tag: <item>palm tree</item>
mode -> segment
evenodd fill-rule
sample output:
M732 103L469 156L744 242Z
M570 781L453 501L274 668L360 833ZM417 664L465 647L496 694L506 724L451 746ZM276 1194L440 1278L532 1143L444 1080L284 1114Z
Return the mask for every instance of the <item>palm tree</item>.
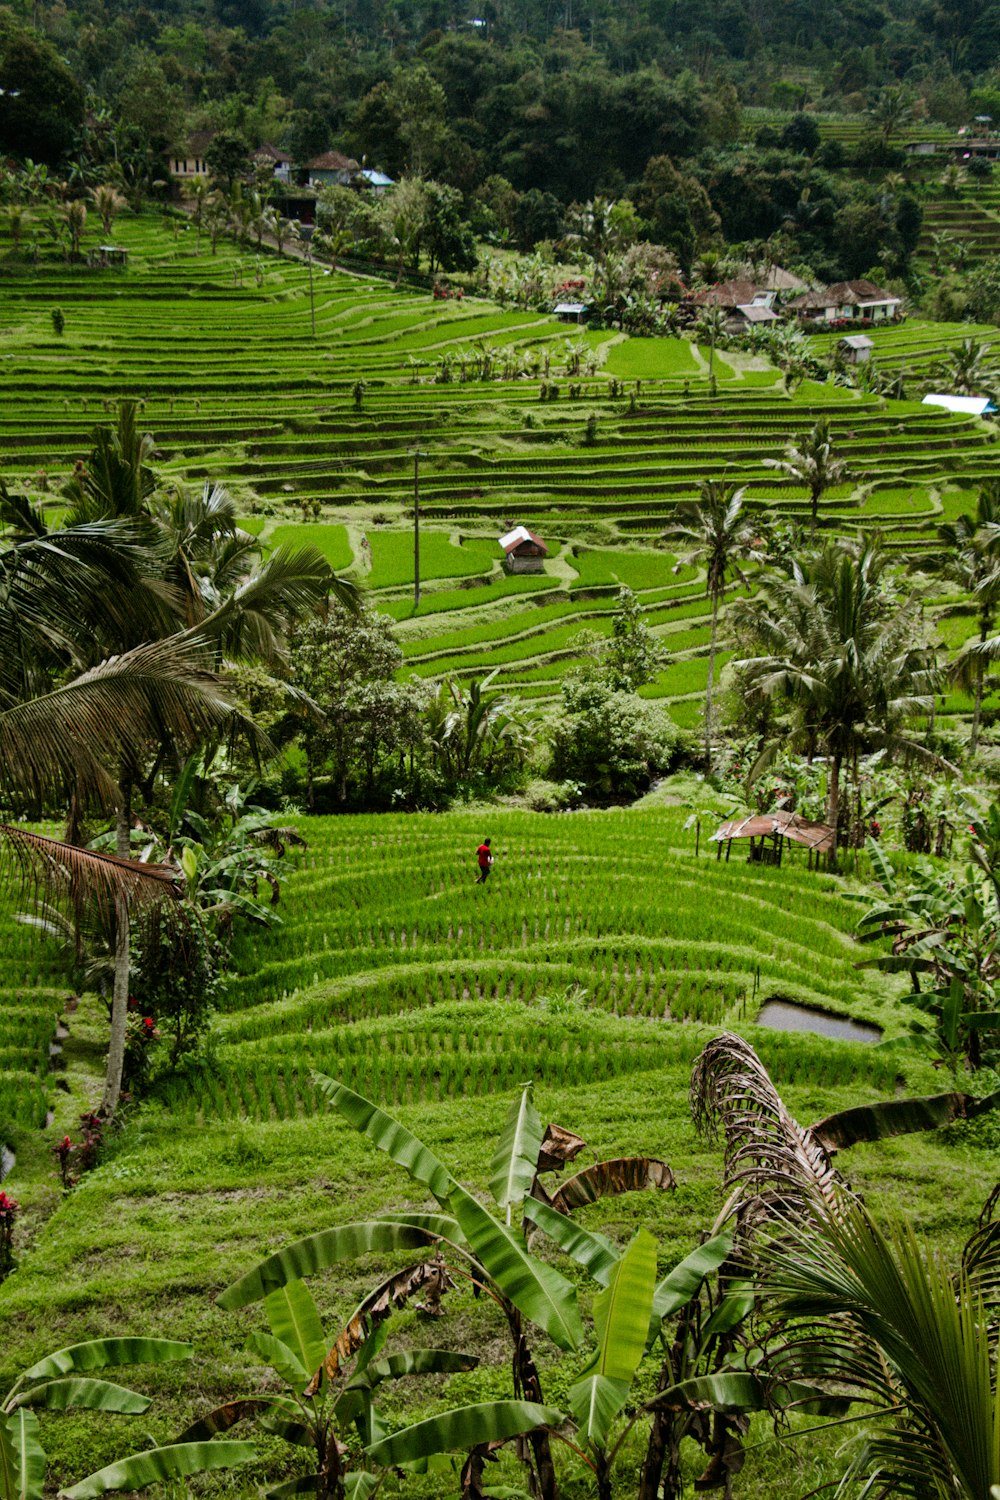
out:
M717 343L726 336L726 317L722 308L713 304L704 308L699 314L695 327L695 331L699 341L708 341L710 350L708 376L710 383L714 381L714 360Z
M201 236L207 205L211 190L205 178L201 176L196 176L185 186L185 195L191 203L191 218L196 227L197 235L197 249L200 254Z
M844 767L853 769L862 753L879 748L925 756L926 752L904 734L906 723L913 715L930 711L937 674L932 656L921 638L919 601L915 593L897 605L886 577L888 558L877 539L830 543L817 557L793 565L790 576L775 574L765 581L761 598L736 604L737 628L760 652L735 663L750 698L784 700L791 710L791 725L781 733L781 742L798 742L807 754L824 753L830 762L827 821L836 832L839 814L841 778ZM757 765L764 766L779 745L776 738L764 750Z
M691 1094L696 1123L702 1130L724 1129L728 1199L713 1232L735 1220L732 1263L745 1266L769 1329L762 1369L777 1386L801 1379L840 1398L860 1402L882 1430L868 1438L842 1478L840 1492L856 1481L865 1494L910 1496L912 1500L995 1500L1000 1482L1000 1403L997 1385L998 1331L1000 1327L1000 1221L995 1216L999 1191L992 1193L956 1267L952 1268L904 1223L883 1230L831 1164L829 1131L837 1117L807 1129L793 1119L752 1048L739 1036L723 1035L712 1040L695 1063ZM872 1109L897 1108L899 1100Z
M862 1203L844 1191L830 1201L814 1194L807 1226L768 1250L760 1287L783 1345L778 1363L786 1375L790 1368L830 1381L839 1392L864 1403L883 1429L867 1440L841 1482L863 1481L866 1493L990 1500L1000 1485L1000 1402L996 1374L1000 1279L996 1275L1000 1222L987 1222L968 1244L961 1261L954 1269L919 1238L908 1222L882 1230Z
M110 238L115 217L126 207L126 199L110 184L101 184L92 190L91 197L95 209L101 221L104 236Z
M0 612L0 649L6 635L14 645L0 664L0 683L13 672L7 710L8 736L25 720L25 698L40 726L36 734L56 733L45 716L55 713L71 748L60 774L78 796L98 794L116 809L116 861L123 886L115 897L115 980L112 1001L112 1033L103 1109L110 1115L118 1104L128 991L132 808L135 787L151 787L165 754L186 754L206 739L218 740L238 728L253 737L254 727L236 714L218 674L233 657L279 662L287 622L322 602L332 585L329 567L316 550L279 549L261 565L255 544L235 527L232 504L222 492L206 489L198 504L160 498L148 461L154 450L152 438L137 427L135 403L123 403L116 426L96 429L93 450L66 489L70 505L64 528L49 535L42 517L23 502L8 505L22 540L6 562L16 588ZM31 771L32 748L15 737L7 748L0 731L0 764L16 756ZM103 568L80 578L70 565L96 552ZM60 664L81 674L67 687L52 691L51 680ZM9 605L25 595L32 612L24 626ZM54 785L43 756L34 780L40 788ZM36 574L47 565L55 584L39 595ZM118 587L94 589L92 575L102 584L111 572ZM68 604L57 596L66 583Z
M937 555L934 570L958 585L963 593L971 596L976 609L979 646L985 645L992 632L1000 605L1000 487L991 483L979 493L975 513L963 513L955 521L941 524L937 529L945 550ZM957 680L974 694L973 721L969 744L970 753L975 754L978 745L987 658L983 653L959 652L952 670Z
M683 562L706 568L705 590L712 603L709 667L706 691L705 726L705 751L707 765L711 765L714 678L719 609L725 594L727 583L734 574L743 582L748 582L738 563L751 553L753 536L743 514L745 490L720 481L706 480L701 483L699 501L686 502L677 507L674 521L662 535L664 541L681 544Z
M79 254L81 241L86 228L87 216L86 204L81 200L72 200L60 212L70 240L70 252L71 258L76 259Z
M799 447L789 444L782 459L764 459L764 466L779 470L796 483L806 487L809 492L811 512L811 533L814 541L817 532L819 501L828 489L844 481L848 474L847 464L834 457L828 418L821 417Z
M1000 381L1000 371L990 345L967 337L933 368L935 377L946 382L951 389L959 394L976 395L995 388Z
M896 134L913 120L913 97L904 85L893 85L881 89L867 112L869 118L876 130L883 146L888 146L892 138Z

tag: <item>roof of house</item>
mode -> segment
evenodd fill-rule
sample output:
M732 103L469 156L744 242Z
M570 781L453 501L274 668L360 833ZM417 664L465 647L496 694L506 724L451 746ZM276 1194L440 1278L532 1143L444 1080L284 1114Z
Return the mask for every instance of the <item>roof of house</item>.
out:
M997 410L989 397L951 395L946 393L929 393L923 397L922 404L925 404L964 414L980 415Z
M533 543L547 553L548 549L545 543L525 526L519 525L498 539L502 549L508 554L527 542Z
M319 155L305 163L306 170L321 170L337 172L357 172L359 168L359 162L336 151L330 151Z
M292 159L289 153L283 151L269 144L265 143L256 149L252 154L253 161L267 161L282 165L290 163Z
M554 314L568 314L579 315L585 311L589 305L581 302L560 302L555 305L554 310Z
M369 187L387 187L396 185L396 181L384 173L373 169L362 169L359 175Z
M810 291L794 299L788 306L795 308L817 307L822 308L846 305L864 305L872 303L887 303L898 304L903 300L889 292L879 288L869 281L862 279L837 283L815 291Z
M760 304L739 305L735 310L750 324L760 324L779 320L778 314L771 307Z
M185 144L185 156L190 157L202 157L207 148L214 139L217 132L212 130L195 131L189 136ZM177 155L180 153L171 153Z
M709 841L723 842L733 839L746 839L779 835L791 841L821 852L829 852L833 846L833 830L829 825L808 821L796 813L781 809L765 814L753 814L724 822L715 833L710 835Z
M764 297L770 300L770 289L761 283L745 279L733 279L713 286L693 294L690 300L697 306L717 306L734 308L752 304L756 298Z
M772 291L807 291L809 283L781 267L775 265L769 267L764 275L756 278L755 284ZM741 272L748 278L754 278L756 274L755 268L748 263L741 267Z
M839 340L839 344L856 350L870 349L874 347L874 341L866 335L859 334L846 336Z

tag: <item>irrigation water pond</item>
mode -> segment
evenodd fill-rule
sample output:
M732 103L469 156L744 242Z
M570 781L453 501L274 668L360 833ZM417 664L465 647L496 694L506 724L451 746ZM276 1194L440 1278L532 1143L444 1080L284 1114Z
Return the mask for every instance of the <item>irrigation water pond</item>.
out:
M873 1043L882 1041L882 1031L878 1026L774 997L765 1002L758 1015L758 1024L775 1030L801 1032L806 1031L833 1038Z

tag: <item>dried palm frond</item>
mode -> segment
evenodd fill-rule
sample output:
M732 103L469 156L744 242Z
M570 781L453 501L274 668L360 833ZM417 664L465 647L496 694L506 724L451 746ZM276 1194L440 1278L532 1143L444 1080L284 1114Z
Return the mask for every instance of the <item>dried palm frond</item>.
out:
M735 1213L743 1235L751 1235L760 1224L771 1218L798 1220L806 1214L808 1194L818 1194L834 1214L840 1193L848 1191L821 1143L789 1113L752 1046L736 1034L725 1033L711 1040L695 1063L689 1094L695 1128L712 1137L722 1130L725 1144L725 1173L729 1196L718 1216L713 1234Z
M124 897L132 911L153 908L180 900L181 888L174 867L131 860L66 844L15 825L0 824L0 839L13 853L24 884L58 903L66 902L79 922L86 911L113 911L117 898Z

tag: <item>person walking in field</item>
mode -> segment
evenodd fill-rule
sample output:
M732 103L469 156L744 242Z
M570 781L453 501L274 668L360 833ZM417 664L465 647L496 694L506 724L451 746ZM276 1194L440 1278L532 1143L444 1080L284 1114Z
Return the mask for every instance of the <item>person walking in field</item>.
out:
M490 873L493 861L491 849L491 840L487 837L478 848L477 853L479 872L475 884L485 883Z

